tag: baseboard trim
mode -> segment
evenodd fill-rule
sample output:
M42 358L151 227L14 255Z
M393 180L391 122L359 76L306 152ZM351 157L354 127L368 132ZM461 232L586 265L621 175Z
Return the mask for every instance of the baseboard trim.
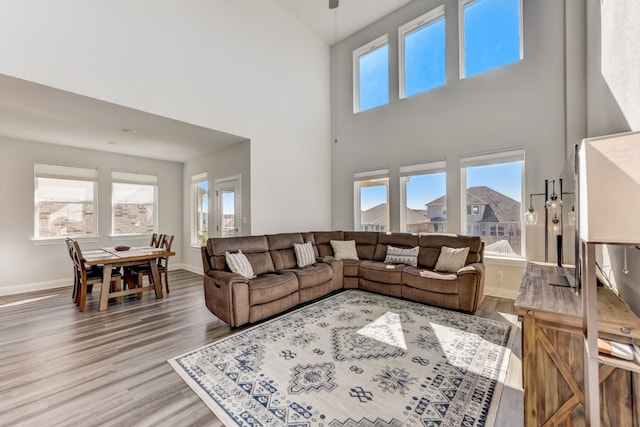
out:
M73 278L64 278L66 279L61 279L39 282L5 286L0 287L0 296L5 296L40 291L61 288L72 288Z
M518 290L499 288L493 287L489 287L485 286L484 292L484 296L491 296L508 299L515 300Z

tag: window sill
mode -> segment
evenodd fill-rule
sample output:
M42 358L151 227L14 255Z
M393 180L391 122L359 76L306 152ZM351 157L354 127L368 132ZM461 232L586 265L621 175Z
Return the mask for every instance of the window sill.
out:
M488 264L518 267L524 267L527 261L524 257L506 257L494 256L485 254L484 258L484 262Z
M44 246L53 245L64 244L67 237L57 237L55 238L33 238L32 241L34 245L39 246ZM94 236L78 237L68 236L68 237L81 243L97 243L99 239L99 236Z

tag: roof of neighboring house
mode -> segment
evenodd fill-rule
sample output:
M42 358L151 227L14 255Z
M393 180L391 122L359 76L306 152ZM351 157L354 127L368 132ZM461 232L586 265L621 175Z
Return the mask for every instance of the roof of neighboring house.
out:
M387 226L387 203L382 203L371 208L363 211L361 211L361 224L377 225L382 226Z
M361 212L361 224L376 225L383 226L387 225L387 205L383 203ZM407 224L415 224L430 221L426 215L426 210L419 210L407 208Z
M479 186L475 187L471 187L467 189L467 204L476 205L486 205L482 219L476 222L489 222L510 223L519 222L521 210L521 203L487 186ZM442 205L446 200L446 196L442 196L426 204L428 205Z
M476 222L516 223L520 221L521 207L521 203L509 197L486 186L479 186L475 187L471 187L467 189L467 194L472 196L482 201L489 208L485 208L483 218Z

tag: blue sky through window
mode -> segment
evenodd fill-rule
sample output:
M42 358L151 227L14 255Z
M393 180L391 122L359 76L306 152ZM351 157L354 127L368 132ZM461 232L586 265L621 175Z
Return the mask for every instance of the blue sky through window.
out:
M480 166L468 167L466 171L467 187L486 186L507 196L519 202L522 200L522 161L510 162Z
M388 54L388 43L374 50L359 57L359 111L366 110L389 103L389 77Z
M425 204L443 196L446 192L446 173L435 173L410 176L407 182L406 187L407 207L414 209L421 210L425 209Z
M380 204L387 204L387 186L383 184L380 185L361 187L360 191L361 199L361 210L364 211L376 206Z
M464 36L465 76L469 77L520 60L520 0L476 0L464 6Z
M442 17L407 34L404 41L405 51L405 96L408 97L445 84L445 21Z

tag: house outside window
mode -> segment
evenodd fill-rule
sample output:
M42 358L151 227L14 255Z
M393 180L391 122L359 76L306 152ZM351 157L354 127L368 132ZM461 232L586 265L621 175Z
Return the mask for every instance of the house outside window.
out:
M195 247L200 247L205 245L208 237L208 212L209 214L208 184L207 173L202 173L191 176L191 183L192 207L192 218L191 245Z
M445 85L446 78L445 73L445 29L444 4L402 26L398 29L399 57L399 68L400 98L408 97Z
M461 78L466 78L519 61L523 58L522 0L460 0L460 65Z
M97 236L97 202L96 198L97 190L97 168L80 167L41 163L34 163L35 186L34 215L34 239L72 238Z
M358 49L353 52L353 60L354 114L383 105L388 104L389 100L389 57L388 34L377 39Z
M112 171L112 236L125 235L150 234L157 231L157 215L158 211L157 194L157 176L130 172Z
M524 150L520 149L506 151L482 155L470 156L461 158L462 178L463 212L467 215L462 215L463 225L466 234L480 236L485 243L485 254L489 256L504 257L525 257L522 228L523 202Z
M362 172L354 174L354 230L363 231L372 231L385 232L389 230L389 215L388 190L389 186L388 169L381 170Z
M400 180L401 210L400 215L402 231L411 233L432 232L446 232L447 227L446 212L446 161L436 161L427 163L400 167Z

